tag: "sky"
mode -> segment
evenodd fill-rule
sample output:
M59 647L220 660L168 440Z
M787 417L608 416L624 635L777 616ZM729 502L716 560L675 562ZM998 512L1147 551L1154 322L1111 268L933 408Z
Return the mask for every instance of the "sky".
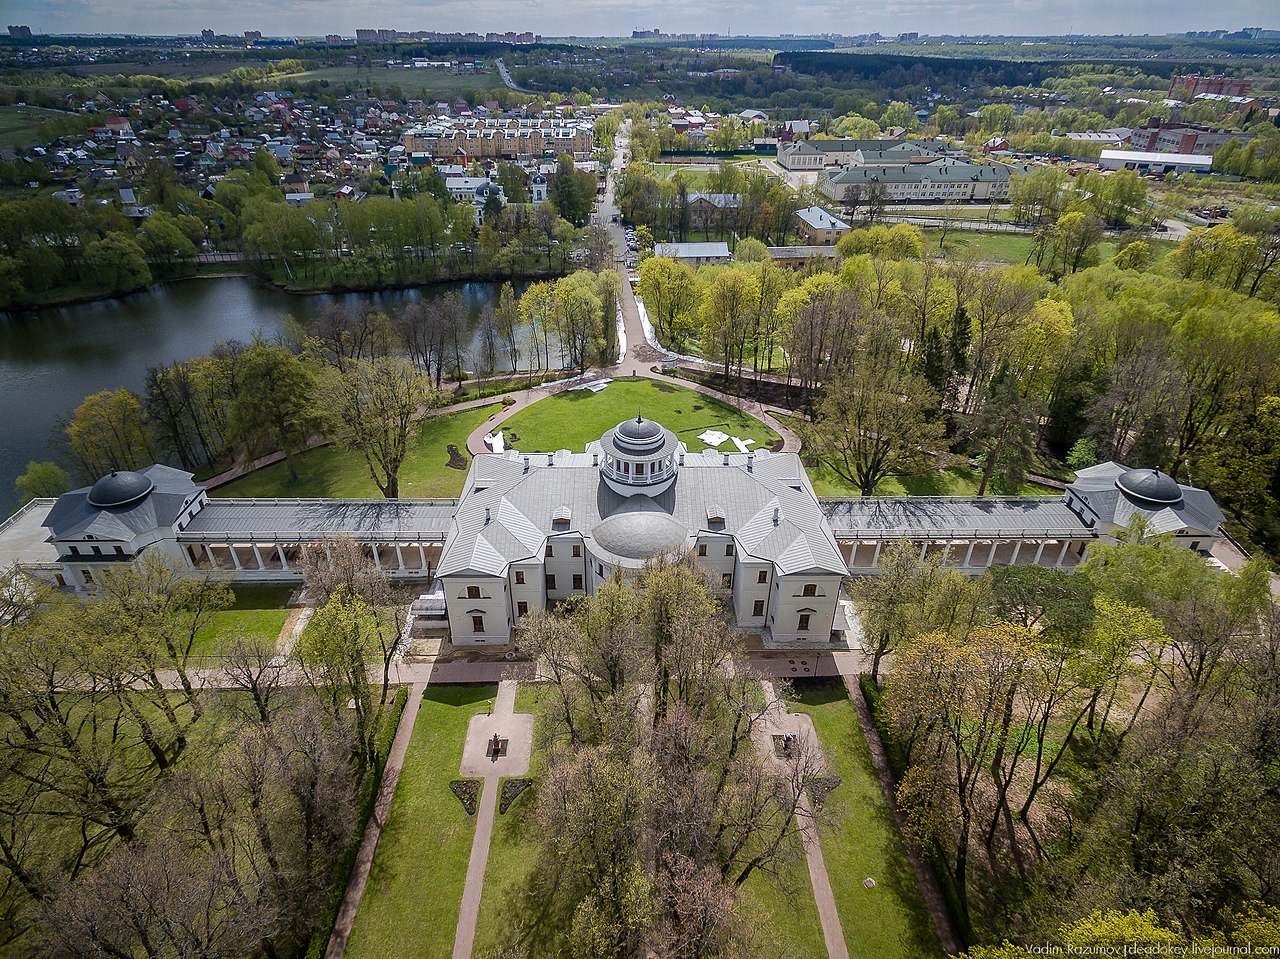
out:
M850 34L877 32L888 35L911 31L932 34L1136 34L1280 25L1271 0L1223 0L1208 6L1201 0L929 0L695 0L466 0L228 0L0 0L0 18L45 33L105 33L192 34L206 27L227 35L255 29L274 36L353 35L357 27L454 32L529 31L546 36L620 36L641 28L657 28L669 33L688 32L761 35L832 32Z

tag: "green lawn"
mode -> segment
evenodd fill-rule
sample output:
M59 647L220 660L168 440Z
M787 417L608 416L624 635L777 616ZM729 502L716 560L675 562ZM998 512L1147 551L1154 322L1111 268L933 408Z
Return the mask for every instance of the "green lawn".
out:
M949 232L946 241L946 257L956 260L962 256L975 256L979 261L1022 264L1026 262L1034 243L1033 234L1026 233L962 231L954 230ZM936 248L940 231L934 228L924 228L925 233L933 242L932 246Z
M362 454L322 446L296 456L299 476L297 483L290 483L286 465L282 462L260 469L211 491L213 497L376 497L380 495L370 476ZM466 448L467 436L501 407L499 403L483 407L431 416L421 421L418 434L400 471L400 492L402 496L423 498L454 497L460 494L466 471L449 467L448 444L455 444L469 464Z
M621 421L639 415L656 420L669 429L694 452L709 448L696 437L705 430L713 428L743 439L755 439L757 448L770 448L781 439L766 425L734 407L689 389L646 379L620 379L596 394L586 390L570 390L545 399L514 415L504 423L509 446L528 451L580 450ZM735 450L730 444L722 444L722 449Z
M52 119L64 119L75 116L69 113L37 107L12 105L0 107L0 148L13 148L30 145L37 142L37 129L40 124Z
M836 825L820 834L823 853L850 954L885 959L915 959L942 955L890 807L883 793L844 683L838 680L797 680L789 708L810 715L825 753L841 783L827 801ZM876 887L868 890L863 883L867 876L875 880Z
M753 873L741 888L740 911L748 923L764 930L761 936L765 946L762 954L775 956L779 959L827 959L827 952L812 890L812 885L803 851L797 838L785 854L787 858L773 873ZM866 955L851 951L851 955Z
M504 86L494 67L475 73L453 74L447 71L431 69L391 69L384 67L367 68L351 66L329 67L289 76L288 80L311 81L328 80L332 86L352 85L358 87L374 85L385 88L397 84L406 95L413 96L428 94L436 95L473 90L494 89Z
M469 718L492 708L496 691L494 686L431 685L424 695L388 819L379 844L345 955L350 959L387 959L398 956L412 956L416 959L446 959L451 955L474 830L474 818L468 816L448 786L457 777Z
M250 638L272 647L291 612L285 605L293 589L288 586L239 586L234 588L235 600L231 607L214 613L209 622L197 631L192 651L193 658L216 655L222 652L229 641L238 637Z

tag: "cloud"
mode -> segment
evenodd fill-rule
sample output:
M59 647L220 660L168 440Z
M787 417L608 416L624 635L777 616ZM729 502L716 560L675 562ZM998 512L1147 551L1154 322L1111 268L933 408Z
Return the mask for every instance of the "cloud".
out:
M351 35L357 27L383 27L410 30L531 30L545 35L628 35L632 29L656 26L670 32L713 32L734 35L821 32L894 34L899 32L1036 34L1043 33L1132 33L1178 31L1236 25L1258 20L1259 9L1253 0L1228 0L1207 12L1203 4L1184 0L1132 0L1123 4L1094 0L1077 0L1068 5L1056 0L891 0L885 4L862 0L703 0L695 7L672 0L564 0L550 5L524 0L368 0L358 5L346 0L10 0L4 3L8 22L26 23L39 32L131 32L161 34L194 34L206 26L232 35L253 28L274 35L321 35L330 31Z

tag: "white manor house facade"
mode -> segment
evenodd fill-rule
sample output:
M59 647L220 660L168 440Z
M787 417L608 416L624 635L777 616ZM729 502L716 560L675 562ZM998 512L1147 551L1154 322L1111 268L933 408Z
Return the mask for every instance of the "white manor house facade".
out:
M305 546L349 535L395 580L432 585L420 607L445 617L453 644L505 645L526 614L593 591L612 576L633 574L651 557L665 553L692 554L708 569L737 625L781 646L820 647L845 625L839 601L844 578L876 574L884 545L904 538L963 572L977 574L995 565L1027 564L1070 569L1082 561L1090 544L1108 538L1138 513L1180 545L1206 552L1218 537L1223 516L1208 491L1179 484L1164 473L1107 462L1081 471L1059 499L1027 497L896 497L818 498L794 452L691 452L669 429L640 417L621 423L579 452L481 454L472 460L460 498L443 500L269 499L213 498L185 472L161 465L113 473L59 498L34 500L0 525L0 565L14 565L72 591L91 592L102 569L158 553L182 566L248 583L301 583L300 554Z

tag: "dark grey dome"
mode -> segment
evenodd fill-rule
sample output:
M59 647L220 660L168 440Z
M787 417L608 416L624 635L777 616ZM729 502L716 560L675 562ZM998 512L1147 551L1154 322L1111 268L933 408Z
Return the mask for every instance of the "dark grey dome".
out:
M152 480L140 473L132 471L114 471L95 482L88 495L88 504L100 508L110 508L128 505L142 499L153 490L154 484Z
M631 560L633 565L666 550L686 547L691 534L689 530L666 513L652 509L630 509L606 518L591 531L593 540L614 562Z
M1160 471L1152 469L1132 469L1122 474L1116 481L1117 487L1128 495L1147 502L1163 504L1175 504L1182 501L1183 493L1179 484L1171 477Z
M615 445L619 453L625 455L642 456L656 453L662 449L666 440L665 429L658 423L638 416L633 420L627 420L617 426L613 432Z

